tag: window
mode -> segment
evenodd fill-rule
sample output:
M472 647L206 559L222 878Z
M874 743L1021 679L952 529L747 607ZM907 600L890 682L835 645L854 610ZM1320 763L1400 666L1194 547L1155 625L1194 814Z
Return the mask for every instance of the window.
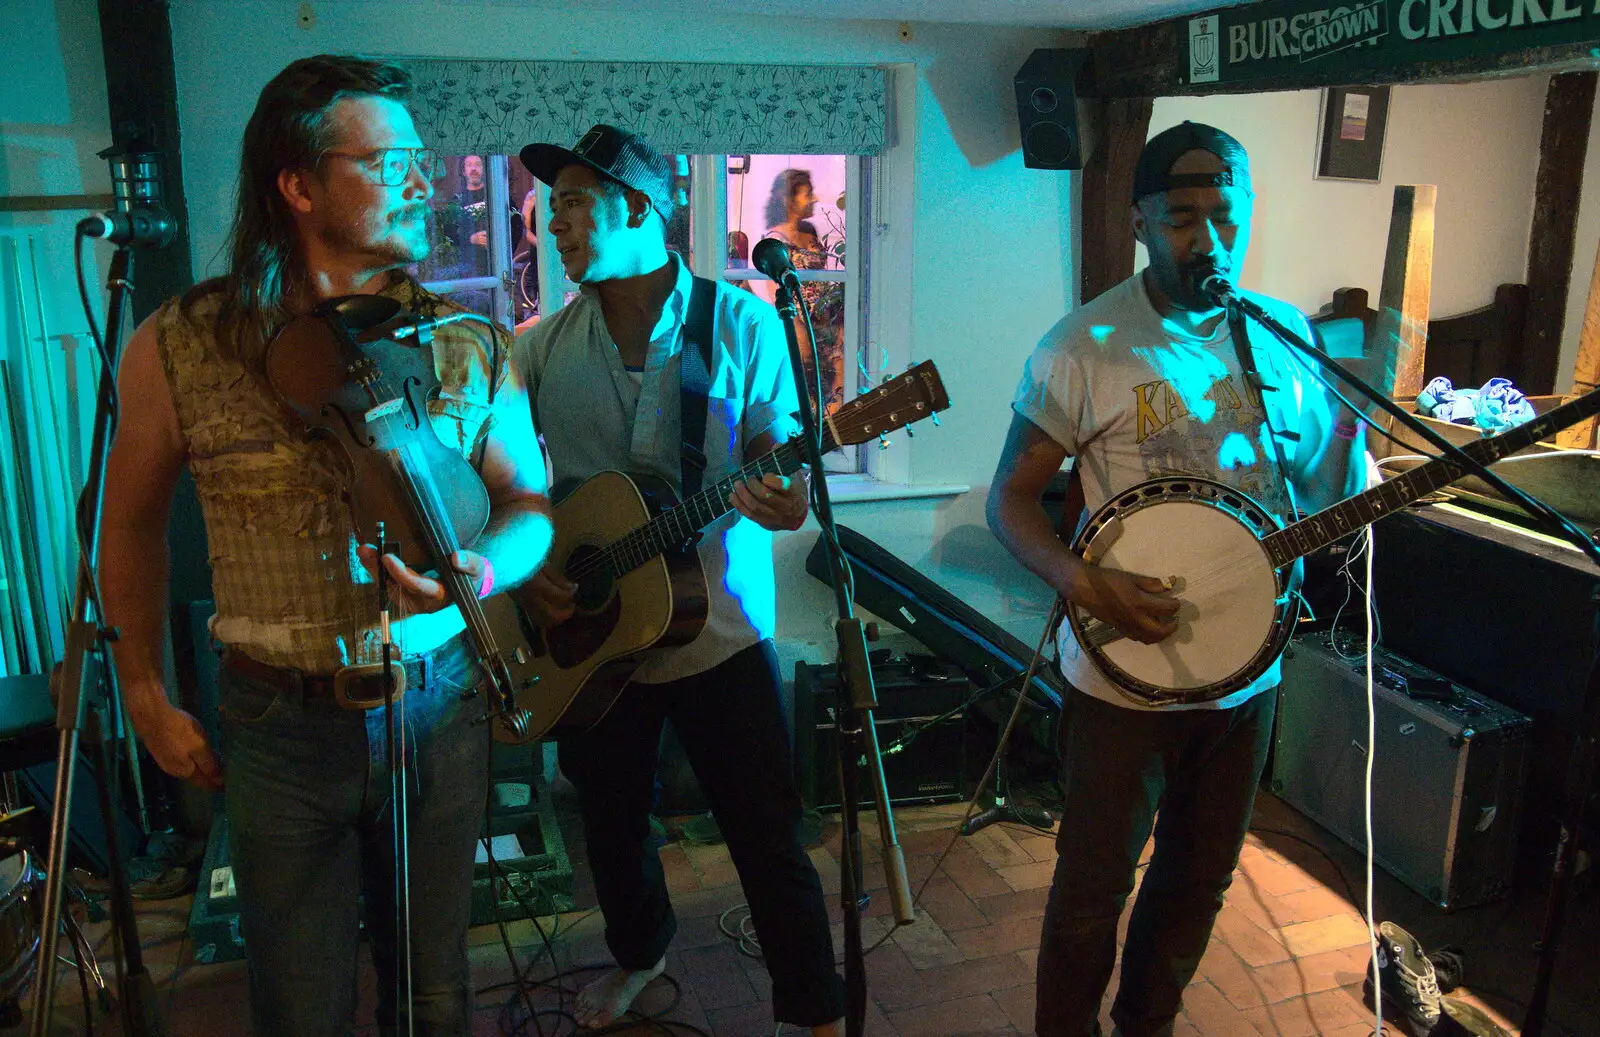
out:
M521 177L511 175L506 156L457 155L443 157L444 174L437 180L429 208L430 255L412 271L425 286L509 327L521 323L536 309L536 300L524 301L521 290L526 268L533 253L520 203L526 192L515 190L532 179L516 162Z
M726 280L772 302L775 286L750 266L750 251L762 237L775 236L787 241L813 321L821 361L822 397L828 409L871 387L874 364L866 343L868 264L864 216L873 203L868 194L871 158L843 155L669 155L676 167L680 205L667 230L668 246L683 255L695 274ZM569 302L579 287L566 279L558 263L539 263L539 257L555 255L547 229L548 193L513 157L451 156L431 204L433 253L416 271L423 284L520 331ZM835 451L825 459L829 473L859 473L871 469L871 446ZM816 377L816 359L807 357L807 379ZM801 327L802 351L808 350Z

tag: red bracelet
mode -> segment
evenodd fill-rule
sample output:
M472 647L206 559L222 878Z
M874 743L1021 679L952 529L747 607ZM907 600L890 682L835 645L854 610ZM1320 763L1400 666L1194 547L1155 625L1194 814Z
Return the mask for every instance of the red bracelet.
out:
M1346 440L1353 440L1356 436L1358 429L1358 425L1354 423L1338 423L1333 426L1333 434L1337 437Z
M484 556L482 578L477 591L477 596L480 600L486 598L493 592L494 584L494 571L491 561Z

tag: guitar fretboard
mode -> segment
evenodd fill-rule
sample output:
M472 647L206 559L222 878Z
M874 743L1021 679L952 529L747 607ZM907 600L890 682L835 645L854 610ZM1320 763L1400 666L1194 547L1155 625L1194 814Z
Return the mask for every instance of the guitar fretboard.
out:
M1442 456L1264 537L1262 542L1274 565L1281 567L1375 521L1468 474L1466 467L1450 458ZM1486 466L1533 444L1544 437L1600 412L1600 390L1596 390L1493 438L1477 440L1461 448L1463 453L1478 463Z
M772 474L787 476L800 469L804 463L801 441L795 438L751 462L734 474L715 483L608 544L593 564L607 564L615 577L632 571L663 552L676 549L690 541L694 535L734 509L731 500L734 488L746 480ZM831 436L824 431L823 453L835 448Z

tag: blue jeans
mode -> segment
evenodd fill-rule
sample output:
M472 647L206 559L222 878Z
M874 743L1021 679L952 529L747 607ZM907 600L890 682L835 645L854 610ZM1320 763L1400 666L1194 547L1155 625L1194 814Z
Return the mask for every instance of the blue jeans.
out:
M378 981L377 1022L386 1029L402 1022L395 1006L395 938L393 813L384 708L356 712L224 670L221 682L221 729L225 758L225 801L248 965L253 1026L257 1037L345 1037L353 1031L357 998L358 898L365 894L365 914ZM407 732L412 982L416 1034L463 1036L471 1033L471 988L466 947L475 841L480 833L490 733L482 722L485 696L461 697L477 683L476 669L456 642L424 662L408 664L404 711Z
M1133 886L1138 858L1154 826L1155 848L1131 915L1112 1018L1124 1037L1170 1037L1184 990L1199 965L1245 838L1272 731L1277 692L1264 692L1231 709L1157 712L1135 711L1070 689L1063 704L1062 743L1065 805L1057 837L1058 859L1043 921L1037 972L1037 1037L1092 1037L1099 1034L1097 1015L1115 963L1117 923Z

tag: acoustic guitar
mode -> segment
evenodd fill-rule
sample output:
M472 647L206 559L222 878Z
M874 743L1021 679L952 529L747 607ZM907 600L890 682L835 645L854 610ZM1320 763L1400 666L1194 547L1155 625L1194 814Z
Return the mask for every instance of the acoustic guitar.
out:
M575 615L550 629L538 625L506 594L492 596L482 604L510 669L517 704L530 718L520 738L497 725L494 736L509 743L539 738L555 728L587 728L602 719L647 652L688 644L703 630L710 601L696 546L700 532L731 511L731 492L738 483L767 474L791 475L805 464L802 442L795 438L745 465L741 470L679 503L669 485L656 477L605 470L584 481L558 503L554 512L555 531L549 561L577 586ZM823 420L823 452L867 441L937 414L950 404L933 362L927 361L842 405Z

